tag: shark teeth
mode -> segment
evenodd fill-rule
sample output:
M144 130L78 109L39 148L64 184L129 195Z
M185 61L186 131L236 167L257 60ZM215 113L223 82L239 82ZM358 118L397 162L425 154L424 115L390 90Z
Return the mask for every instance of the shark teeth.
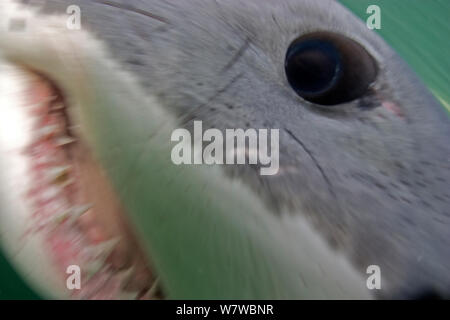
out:
M63 136L56 139L56 146L60 147L69 145L76 142L76 139L67 136Z
M87 276L87 280L88 280L94 276L100 271L102 270L105 264L105 261L103 260L92 260L85 264L84 263L83 270Z
M91 204L87 204L85 205L77 206L73 208L72 207L71 214L71 218L77 219L92 208L94 206Z
M121 272L120 273L120 277L121 287L122 291L127 291L126 288L132 278L132 277L134 274L135 269L134 265Z
M153 299L151 300L159 299L158 297L158 293L160 290L160 281L158 276L154 281L152 285L142 296L143 299Z
M110 255L121 240L120 237L116 237L109 240L104 241L101 243L90 248L88 249L95 258L105 259L110 256Z
M37 135L39 139L46 139L51 137L57 134L59 130L59 126L55 125L47 125L37 130Z
M85 213L93 207L93 205L92 204L88 204L86 205L76 206L54 217L53 220L56 224L59 224L65 221L68 221L69 223L73 223Z
M136 269L134 265L125 270L119 273L120 289L120 299L124 299L128 300L133 299L158 299L158 292L160 292L160 286L159 277L155 278L149 289L143 292L142 290L130 289L129 285L135 275L135 271Z
M89 247L88 250L89 262L86 263L83 268L88 275L88 278L91 278L104 268L107 259L111 254L114 250L117 245L120 241L120 237L116 237L105 241L97 245Z
M71 166L60 166L58 167L54 167L49 169L48 173L49 177L53 183L61 184L65 183L70 180L69 177L69 173L71 169Z
M53 103L51 107L51 110L54 111L59 111L64 109L65 107L63 103L59 102L55 103Z
M42 199L45 201L50 201L58 196L60 191L58 188L52 187L54 188L49 188L45 190L42 194Z
M154 297L155 297L159 289L160 285L159 277L157 277L154 282L150 288L146 293L145 295L149 297L149 298Z

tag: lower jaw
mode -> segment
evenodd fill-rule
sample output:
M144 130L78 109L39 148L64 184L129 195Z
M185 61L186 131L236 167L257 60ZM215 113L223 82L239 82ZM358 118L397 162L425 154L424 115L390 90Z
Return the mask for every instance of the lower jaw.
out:
M14 119L6 119L24 130L21 146L6 150L10 154L20 158L25 167L23 169L27 183L21 195L22 200L26 205L26 228L21 236L24 242L31 241L37 233L41 240L39 249L48 257L55 273L51 276L61 284L60 288L68 288L64 295L77 299L160 299L163 295L159 286L157 277L150 266L150 262L144 254L140 244L127 221L125 211L107 177L88 146L77 133L76 125L71 121L64 95L53 83L44 76L29 70L14 67L10 70L15 74L17 87L9 93L21 96L13 101L21 102L15 105L10 104L2 110L2 117L7 118L8 112L20 115L29 124L14 123ZM80 288L71 288L67 285L68 267L76 265L81 269ZM3 135L7 140L9 133L4 128Z

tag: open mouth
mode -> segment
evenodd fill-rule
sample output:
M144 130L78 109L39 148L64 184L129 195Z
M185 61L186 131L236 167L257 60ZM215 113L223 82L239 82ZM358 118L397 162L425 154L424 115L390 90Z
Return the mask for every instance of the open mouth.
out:
M24 164L27 183L21 195L21 199L28 207L25 231L22 235L24 241L38 233L42 239L42 249L50 259L50 264L55 267L57 281L66 284L68 266L76 266L81 270L80 285L74 290L68 290L70 297L77 299L161 299L163 295L157 276L151 267L150 263L126 218L125 210L118 198L112 185L87 144L79 134L76 123L71 118L67 101L62 90L45 76L31 70L20 68L14 71L21 89L15 88L14 93L22 103L3 106L3 117L7 116L6 112L21 115L28 125L24 140L20 147L10 151L19 153ZM13 125L24 128L24 124L14 123Z

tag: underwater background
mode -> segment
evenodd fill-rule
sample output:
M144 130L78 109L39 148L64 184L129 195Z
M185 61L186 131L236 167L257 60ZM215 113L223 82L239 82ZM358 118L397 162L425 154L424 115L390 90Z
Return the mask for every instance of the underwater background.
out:
M381 29L377 31L409 64L440 102L450 115L450 0L341 0L339 1L350 9L358 16L366 21L369 15L365 12L369 6L374 4L379 6L381 10Z

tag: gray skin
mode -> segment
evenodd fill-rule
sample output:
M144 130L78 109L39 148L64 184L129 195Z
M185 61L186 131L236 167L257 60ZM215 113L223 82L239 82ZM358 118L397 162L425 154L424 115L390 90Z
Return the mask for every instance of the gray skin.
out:
M64 13L69 4L81 5L83 26L107 44L114 58L127 70L136 76L146 91L157 96L162 104L180 118L180 125L202 119L205 127L228 128L280 128L280 174L273 176L260 176L257 166L241 166L227 167L228 173L240 179L257 193L260 199L276 216L286 209L294 214L305 214L331 247L344 254L364 276L368 265L375 264L381 266L384 287L380 297L397 298L415 298L431 292L450 298L450 143L450 127L448 118L440 106L406 65L385 42L336 1L295 0L271 1L250 0L206 1L117 0L118 6L106 1L57 0L47 1L32 0L25 3L43 5L43 13ZM299 36L316 30L337 32L357 41L377 60L379 75L366 97L336 106L325 108L305 101L292 90L286 79L284 65L286 51L291 42ZM383 106L383 101L397 104L398 112L392 112Z

